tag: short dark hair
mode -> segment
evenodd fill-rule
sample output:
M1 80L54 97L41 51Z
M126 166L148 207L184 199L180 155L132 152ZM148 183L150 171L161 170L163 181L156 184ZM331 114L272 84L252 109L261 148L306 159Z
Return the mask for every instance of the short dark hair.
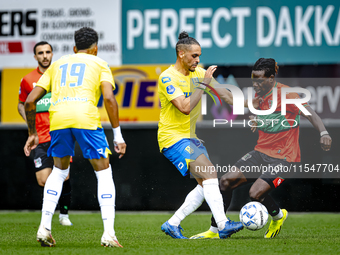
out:
M88 27L84 27L76 31L74 35L75 43L77 50L80 50L89 49L93 44L98 43L98 36L97 32L93 29Z
M264 71L265 73L265 77L269 77L272 75L276 76L275 75L277 72L278 67L274 59L270 58L259 58L254 65L252 70L255 71Z
M196 39L191 37L189 37L188 33L184 31L182 31L179 35L177 44L176 45L176 55L178 56L179 51L181 50L180 48L184 46L196 45L200 46L200 45Z
M53 51L53 47L48 42L44 41L39 41L41 42L36 43L33 50L35 56L36 54L36 48L39 46L48 44L46 45L49 45L51 48L52 53Z

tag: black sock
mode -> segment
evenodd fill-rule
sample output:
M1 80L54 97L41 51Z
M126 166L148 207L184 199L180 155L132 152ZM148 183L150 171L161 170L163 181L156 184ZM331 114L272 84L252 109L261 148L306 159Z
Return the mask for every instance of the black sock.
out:
M267 195L266 195L263 200L262 203L267 208L268 212L271 216L274 216L278 214L280 209L278 205L273 199L271 196Z
M225 191L221 191L221 192L223 199L224 207L226 213L227 211L227 210L230 205L232 198L232 190L227 190ZM213 227L217 227L217 224L213 216L211 218L211 226Z
M71 187L70 180L66 180L68 181L64 181L61 195L59 201L60 209L60 213L63 214L68 214L68 211L70 206L71 200Z

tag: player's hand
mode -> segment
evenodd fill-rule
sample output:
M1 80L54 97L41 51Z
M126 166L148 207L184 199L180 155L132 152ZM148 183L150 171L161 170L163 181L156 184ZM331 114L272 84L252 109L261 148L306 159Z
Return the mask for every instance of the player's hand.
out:
M252 103L255 109L258 109L260 105L263 101L262 97L260 96L256 96L258 97L253 98Z
M249 117L251 121L250 123L252 127L251 126L251 130L254 134L255 130L256 132L257 126L256 116L252 115L249 116Z
M329 135L325 135L321 137L320 140L321 148L325 151L329 151L331 147L332 140L330 136Z
M123 157L126 151L126 145L127 147L126 143L120 143L114 142L114 146L115 152L119 154L119 159Z
M213 66L209 66L205 73L205 74L203 82L204 83L209 85L211 81L212 76L213 78L213 73L216 71L217 67L217 65L211 65Z
M37 134L35 133L36 134L29 135L29 136L24 147L24 152L27 157L29 156L32 150L36 148L39 143L39 139Z

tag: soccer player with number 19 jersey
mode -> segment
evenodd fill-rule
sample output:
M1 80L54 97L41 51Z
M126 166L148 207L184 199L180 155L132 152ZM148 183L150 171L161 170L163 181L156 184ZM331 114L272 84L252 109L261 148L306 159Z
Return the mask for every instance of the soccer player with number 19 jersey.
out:
M120 154L120 159L125 153L126 145L122 136L119 125L118 106L113 93L114 83L112 73L107 63L96 56L98 49L98 33L91 28L84 27L75 32L75 40L74 55L65 56L53 63L38 82L26 101L25 108L28 126L29 136L24 149L27 156L37 144L37 137L35 127L36 101L46 93L52 91L51 106L49 110L50 114L50 123L51 145L48 150L48 155L52 155L54 159L54 168L45 185L41 222L37 235L37 240L44 246L55 246L55 241L51 234L51 221L62 187L62 183L69 172L70 156L74 156L75 140L79 144L85 158L89 159L98 180L98 198L104 226L104 232L100 241L103 246L122 247L116 238L114 229L115 203L115 188L112 175L112 171L109 159L110 149L100 121L100 116L97 106L99 99L102 93L105 107L112 125L114 134L115 151Z

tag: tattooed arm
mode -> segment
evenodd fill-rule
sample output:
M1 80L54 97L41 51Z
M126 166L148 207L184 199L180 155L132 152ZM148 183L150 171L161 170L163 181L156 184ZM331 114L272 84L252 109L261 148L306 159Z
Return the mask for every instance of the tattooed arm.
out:
M28 132L29 136L25 145L24 148L25 155L29 157L31 150L35 149L36 147L39 143L39 139L37 134L35 122L36 114L36 104L38 100L46 94L46 92L43 88L36 86L29 95L25 103L25 109L26 117L28 128Z

